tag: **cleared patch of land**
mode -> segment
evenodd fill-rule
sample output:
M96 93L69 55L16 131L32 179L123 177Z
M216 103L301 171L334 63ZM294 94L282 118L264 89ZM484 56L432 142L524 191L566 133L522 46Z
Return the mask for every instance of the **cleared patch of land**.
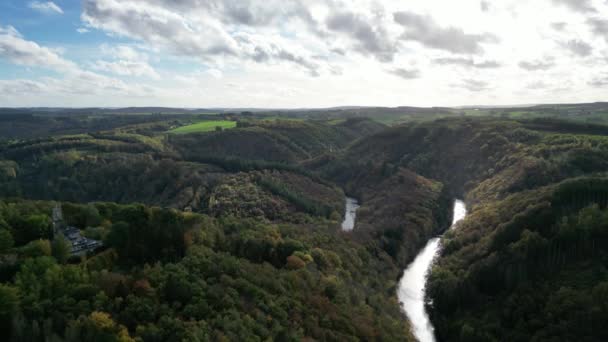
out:
M237 123L234 121L220 120L215 121L204 121L200 122L190 125L180 127L169 131L169 133L180 134L194 133L203 132L208 132L216 130L217 127L221 127L223 129L228 129L235 128Z

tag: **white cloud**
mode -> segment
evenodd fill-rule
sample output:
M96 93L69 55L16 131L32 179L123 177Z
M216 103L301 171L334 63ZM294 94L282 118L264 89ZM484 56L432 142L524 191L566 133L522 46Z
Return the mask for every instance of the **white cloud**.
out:
M223 76L223 72L217 69L209 69L205 72L208 74L217 79L221 79Z
M390 70L388 71L394 75L407 80L415 79L420 77L420 70L416 69L396 68L397 69Z
M15 80L0 80L0 94L4 94L4 96L22 96L32 94L39 94L44 92L48 89L44 83L36 81L23 79L17 79Z
M61 105L57 101L65 101L64 106L69 106L75 99L74 95L79 95L79 101L97 101L119 96L148 97L155 95L155 88L148 86L134 83L130 83L83 69L73 62L62 57L53 49L41 46L34 42L25 39L15 28L9 26L0 28L0 57L16 64L29 67L37 67L58 72L62 76L52 77L44 77L33 80L26 79L0 80L0 103L7 105L23 106L26 101L41 101L41 98L46 98L56 105ZM132 71L131 73L154 74L143 66L132 66L128 65L124 68ZM121 70L119 65L116 69Z
M248 25L257 27L283 15L290 16L295 14L279 12L265 4L260 11L234 5L230 2L204 3L192 2L193 7L180 5L169 1L151 0L138 1L134 0L119 1L115 0L85 0L83 4L84 10L82 18L87 25L111 33L132 38L175 55L193 57L207 63L225 59L253 61L259 63L289 63L305 71L311 75L317 75L320 66L311 59L310 53L304 49L300 49L304 54L296 54L292 46L288 48L281 36L272 30L262 33L256 33L250 30L238 30L236 26ZM289 8L288 3L274 2L275 8ZM232 20L233 24L224 24Z
M229 55L234 54L237 42L215 24L205 24L205 20L214 21L211 17L207 16L200 17L200 22L194 22L185 17L186 13L179 13L154 4L150 1L135 1L129 0L125 1L109 0L85 0L83 4L84 10L82 19L92 27L115 33L149 43L167 48L172 52L180 55L197 56L204 57L208 55Z
M587 21L590 26L591 27L594 34L602 38L607 42L608 42L608 20L601 19L597 18L592 18Z
M586 57L591 55L593 51L593 46L586 42L581 40L573 39L565 42L560 43L560 46L569 51L576 56L582 57Z
M86 91L75 84L84 71L64 56L78 56L79 62L106 80L99 80L116 105L134 105L151 93L155 96L148 105L297 107L345 105L429 105L496 104L605 100L604 74L608 72L605 66L605 55L608 50L608 24L601 14L608 13L608 0L509 0L499 1L465 0L458 1L426 0L391 1L383 0L83 0L80 32L98 30L110 36L109 41L122 41L120 45L106 44L92 54L68 47L62 52L25 40L11 27L0 30L0 57L24 66L38 66L67 73L64 79L19 81L17 89L38 89L42 93L65 94L68 89L59 87L62 80L70 87ZM130 95L131 84L139 96L119 96L120 91ZM82 101L93 101L91 97L83 96ZM117 79L105 75L120 75Z
M402 11L393 14L395 22L402 26L405 29L400 39L415 41L427 47L446 51L458 54L478 54L483 52L483 43L498 43L499 41L495 35L487 33L479 34L471 34L465 33L463 29L452 27L442 27L438 24L429 16L423 16L412 12Z
M605 75L595 77L589 82L591 86L601 88L608 88L608 73L604 74Z
M14 63L27 66L48 68L61 71L71 70L76 68L75 64L63 58L57 53L49 48L43 47L34 42L26 40L22 37L16 29L10 26L4 27L0 27L0 57L9 60Z
M143 60L147 62L148 58L147 54L141 52L136 48L132 46L126 45L115 45L103 44L100 46L100 50L103 55L106 55L115 59L119 59L132 61L137 60Z
M490 89L489 83L485 81L473 79L465 79L461 81L461 82L450 85L455 88L460 88L465 89L471 92L481 92Z
M144 62L132 61L125 60L113 61L109 62L107 61L99 60L94 63L92 67L95 70L108 72L116 75L127 76L144 77L148 77L154 79L160 79L159 74L148 64Z
M592 3L592 0L551 0L556 4L565 6L575 11L586 13L592 12L591 13L597 12L596 11L596 10Z
M460 66L468 68L489 69L499 68L502 66L499 62L491 60L481 61L477 61L472 58L458 57L443 57L432 60L436 65L451 66Z
M526 89L531 90L543 90L549 87L549 86L546 82L542 81L535 81L531 82L526 85Z
M108 57L109 60L97 60L91 65L92 69L122 76L145 77L157 80L161 78L157 72L148 62L148 55L145 53L131 46L125 45L114 45L102 44L100 47L101 54Z
M526 61L522 61L518 64L520 68L524 69L528 71L546 71L556 66L553 57L545 57L547 58Z
M65 13L63 11L58 5L51 1L47 2L34 1L29 3L29 7L32 9L45 13L50 13L61 14Z
M330 16L327 20L327 27L333 32L337 32L346 35L355 42L354 48L358 51L376 57L379 61L388 62L392 61L398 49L397 42L392 39L383 25L373 21L363 15L345 11L340 11Z

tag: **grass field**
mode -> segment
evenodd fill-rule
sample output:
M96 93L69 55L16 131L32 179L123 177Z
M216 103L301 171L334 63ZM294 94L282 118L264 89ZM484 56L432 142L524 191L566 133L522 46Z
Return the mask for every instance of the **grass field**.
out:
M190 125L180 127L169 131L169 133L180 134L194 133L201 132L206 132L215 131L216 127L220 127L223 129L230 129L236 127L236 121L224 121L226 120L221 121L204 121L200 122Z

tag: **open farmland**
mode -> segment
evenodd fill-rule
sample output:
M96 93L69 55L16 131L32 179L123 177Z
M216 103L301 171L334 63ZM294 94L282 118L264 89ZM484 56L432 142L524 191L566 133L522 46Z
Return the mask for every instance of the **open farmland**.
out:
M215 131L217 127L221 127L223 129L230 129L236 127L236 121L219 120L214 121L204 121L200 122L190 125L184 126L171 130L170 133L179 134L183 134L205 132Z

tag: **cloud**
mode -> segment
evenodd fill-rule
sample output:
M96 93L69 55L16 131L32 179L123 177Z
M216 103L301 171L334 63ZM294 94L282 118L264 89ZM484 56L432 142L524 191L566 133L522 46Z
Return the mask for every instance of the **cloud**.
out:
M92 64L92 69L122 76L147 77L153 79L160 79L160 75L156 71L148 62L148 58L147 54L141 52L130 46L124 45L115 45L101 44L100 49L101 53L112 59L111 61L103 60L99 60Z
M32 94L43 93L47 95L67 95L72 94L98 96L104 97L109 95L146 96L154 92L153 88L131 83L126 83L121 80L81 69L78 65L60 56L49 48L41 46L34 42L25 39L15 28L9 26L0 28L0 57L18 65L39 67L59 72L63 77L45 77L35 80L0 80L0 96L28 96Z
M72 95L95 96L100 97L121 95L122 96L132 96L136 97L151 96L155 93L155 89L149 86L130 82L128 83L116 78L110 77L86 70L78 70L63 76L63 78L49 77L42 78L39 82L44 85L46 93L52 93L64 95Z
M216 69L212 68L214 69L210 69L206 70L206 73L216 79L221 79L223 76L223 72L220 70Z
M587 23L591 28L593 33L598 36L604 39L608 42L608 20L604 20L596 18L590 18L592 19L588 19Z
M416 69L395 68L389 71L390 73L403 79L409 80L419 78L421 74L420 70Z
M447 51L458 54L479 54L483 52L482 43L498 43L498 38L491 34L467 34L461 28L450 27L444 28L438 25L432 18L409 12L396 12L393 16L395 22L402 26L405 30L401 37L404 40L415 41L427 47Z
M160 79L160 77L156 71L148 63L139 61L120 60L111 62L100 60L93 65L93 69L108 72L116 75L127 76L147 77L155 79Z
M120 59L133 61L136 60L147 60L148 56L145 54L140 52L134 48L130 46L126 45L115 45L103 44L99 47L102 54L109 56L115 59Z
M591 0L553 0L553 3L565 6L575 11L585 13L596 12L596 10L593 6Z
M64 13L62 9L57 5L53 2L46 2L32 1L34 2L30 2L28 6L32 9L37 10L37 11L49 14L53 13L58 14L62 14Z
M35 67L43 67L55 70L62 71L72 70L77 68L75 64L63 58L55 52L50 49L41 46L34 42L23 39L17 30L11 26L5 27L0 27L0 58L4 58L16 64Z
M518 64L520 68L521 68L528 71L545 71L550 69L554 67L555 65L554 58L550 57L549 57L545 59L547 60L538 60L522 61Z
M529 83L526 85L526 89L532 90L536 90L545 89L549 87L549 85L543 81L537 81Z
M305 58L294 54L291 52L284 50L280 50L273 56L279 60L291 62L301 66L308 70L312 76L319 76L318 69L318 64L311 62Z
M27 80L23 79L9 80L0 80L0 99L17 98L22 107L24 101L18 99L30 98L37 99L43 96L52 99L61 99L54 105L65 106L69 106L72 100L88 97L98 100L103 98L105 102L110 97L122 96L136 98L145 97L152 97L156 95L156 90L148 86L130 83L126 83L120 80L108 77L91 72L81 70L67 74L63 78L50 77L46 77L39 80Z
M242 58L250 59L258 63L265 63L267 64L284 62L292 64L307 71L310 75L315 77L320 75L319 70L321 68L320 64L308 57L304 57L305 52L300 50L295 46L288 46L288 42L277 40L268 39L268 37L261 37L248 34L240 34L237 38L241 49L240 54Z
M20 96L32 94L38 94L44 92L47 88L45 84L37 81L22 79L16 79L14 80L0 80L0 96L6 96L10 95L15 96L15 95Z
M604 88L608 87L608 74L606 74L602 76L596 77L587 83L590 85L590 86L598 88Z
M232 19L238 24L262 25L280 14L272 14L269 7L262 6L267 13L263 15L256 11L247 9L254 2L246 1L241 5L219 1L202 2L193 0L184 0L173 2L158 0L127 0L123 1L113 0L84 0L82 19L88 26L144 42L156 48L166 50L175 55L195 58L205 62L213 62L223 58L232 58L236 60L246 60L263 63L287 62L302 68L315 77L319 74L319 65L311 60L301 51L297 52L283 45L284 41L280 39L270 41L270 35L257 34L241 30L229 30L230 26L223 25L220 21ZM290 6L281 6L277 3L277 8L285 8ZM262 1L255 4L264 4Z
M395 42L391 41L385 29L381 26L374 27L366 20L362 16L347 12L335 14L328 18L327 25L330 30L346 34L356 41L356 49L364 54L371 55L384 62L392 61L397 49Z
M590 86L602 82L601 66L607 59L601 57L608 43L608 19L600 15L608 10L608 0L573 1L555 0L526 1L508 0L503 1L477 0L460 3L437 0L392 1L385 0L81 0L81 22L72 27L72 38L89 31L106 34L112 43L95 52L78 42L74 53L73 46L45 46L40 42L28 41L12 28L2 28L0 35L0 59L33 68L4 74L30 74L32 83L22 81L11 83L16 89L37 91L49 94L102 94L102 101L130 103L128 99L106 95L132 91L139 96L160 93L156 101L174 105L205 106L211 104L233 105L237 103L264 106L305 106L347 103L395 105L458 105L468 101L485 102L490 94L495 103L588 100L600 98L604 89ZM300 89L297 102L281 98L277 89ZM568 78L573 80L570 94L553 95L555 85L562 85ZM227 83L241 84L249 92L224 90ZM50 32L45 38L58 44L64 40ZM68 13L67 2L52 0ZM72 54L79 57L78 64L68 59ZM55 71L51 79L42 68ZM552 86L542 88L538 78ZM95 82L104 86L95 90ZM536 93L527 89L545 89ZM26 7L33 0L23 0ZM43 4L51 0L37 0Z
M477 62L471 58L453 57L455 58L438 58L433 60L434 63L440 65L456 65L469 68L486 69L492 69L499 68L502 66L499 62L490 60L481 62Z
M237 46L236 41L220 28L214 25L206 25L202 21L199 26L189 21L182 14L142 1L93 0L84 0L82 19L88 26L167 48L177 54L202 58L206 56L225 55L232 55L236 53Z
M144 2L172 10L176 12L202 12L210 14L215 18L219 18L223 23L251 26L273 26L278 23L279 24L289 19L295 18L307 22L313 21L312 17L304 3L298 0L267 0L263 1L255 0L241 0L237 1L229 0L209 0L205 1L197 0L144 0Z
M490 89L489 84L489 83L484 81L472 79L463 79L462 82L455 84L450 85L455 88L462 88L471 92L480 92L485 91Z
M487 1L481 1L480 3L480 7L483 13L484 12L488 12L490 9L490 3Z
M551 23L551 27L555 30L560 32L565 30L568 25L566 22L553 22L555 23Z
M308 8L301 1L287 0L268 0L264 1L248 0L235 1L231 0L226 0L222 1L216 1L216 6L219 2L220 11L215 11L223 15L225 22L236 23L249 26L268 26L294 18L298 19L305 23L312 24L313 20Z
M559 43L560 46L568 50L573 54L580 57L586 57L591 55L593 51L593 47L589 44L583 41L579 40L569 40L571 41L563 42Z

